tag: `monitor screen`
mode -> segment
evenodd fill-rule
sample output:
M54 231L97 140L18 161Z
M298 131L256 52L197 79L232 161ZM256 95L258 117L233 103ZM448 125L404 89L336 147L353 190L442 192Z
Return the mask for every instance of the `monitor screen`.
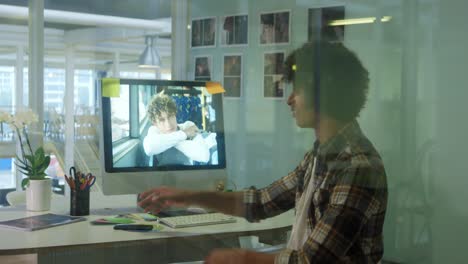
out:
M157 177L171 171L175 178L185 172L184 177L197 177L195 171L199 174L226 168L222 103L222 95L208 93L204 82L184 81L119 79L119 91L111 97L102 96L102 153L105 178L115 177L114 182L119 176L134 177L133 181L140 180L146 181L138 175Z

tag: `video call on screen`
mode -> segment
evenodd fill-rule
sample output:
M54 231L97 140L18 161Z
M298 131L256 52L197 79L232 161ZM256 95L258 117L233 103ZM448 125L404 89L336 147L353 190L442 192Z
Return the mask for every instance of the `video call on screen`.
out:
M220 164L219 155L219 134L217 129L216 114L221 112L213 102L212 96L203 91L204 87L172 86L137 85L120 85L120 97L110 97L110 117L112 144L112 167L117 168L131 168L175 166L215 166ZM148 109L153 99L162 94L169 98L176 106L175 114L163 112L168 109L163 106L158 113L162 113L153 121L148 113Z

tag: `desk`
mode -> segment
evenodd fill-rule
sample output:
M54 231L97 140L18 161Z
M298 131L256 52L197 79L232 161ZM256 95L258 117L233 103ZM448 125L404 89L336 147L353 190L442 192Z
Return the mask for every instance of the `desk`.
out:
M285 234L293 222L293 215L291 211L259 223L252 224L241 218L235 223L176 229L165 227L163 231L145 232L130 232L113 230L112 226L98 226L92 225L88 222L106 215L113 214L114 210L109 211L103 208L114 208L118 210L135 208L136 200L135 195L113 196L104 196L98 193L92 192L91 201L91 214L86 221L30 232L4 228L0 228L0 258L9 255L37 254L37 263L64 263L68 264L79 263L166 263L201 260L214 248L233 247L239 247L238 236L257 235L262 242L274 244L285 241ZM26 212L24 207L7 207L0 209L0 221L46 213L44 212L38 213ZM69 199L65 197L57 197L52 200L51 212L61 214L69 214Z

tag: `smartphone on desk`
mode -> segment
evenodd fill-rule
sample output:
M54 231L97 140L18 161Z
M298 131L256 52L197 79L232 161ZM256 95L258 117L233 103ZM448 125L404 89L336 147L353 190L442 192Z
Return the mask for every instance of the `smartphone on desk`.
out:
M113 227L114 230L137 231L149 231L153 230L154 226L153 225L137 224L118 224Z

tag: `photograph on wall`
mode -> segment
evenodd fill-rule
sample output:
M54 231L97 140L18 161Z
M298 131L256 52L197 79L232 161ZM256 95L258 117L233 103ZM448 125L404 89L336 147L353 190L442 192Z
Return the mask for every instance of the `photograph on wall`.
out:
M192 20L191 31L192 29L191 40L191 47L211 47L215 46L216 18L205 18L201 19Z
M345 26L339 22L345 19L345 6L334 6L336 7L315 8L309 9L308 14L308 42L313 41L319 38L325 40L333 42L343 42L344 38L345 30Z
M285 12L271 13L260 14L261 31L260 36L260 44L270 44L289 43L290 31L290 11L283 11Z
M223 84L226 91L224 95L226 97L241 97L242 93L242 55L224 55L223 72Z
M264 56L264 97L271 98L284 98L284 88L285 84L282 81L283 74L284 54L283 52L277 52L275 53L265 53Z
M195 57L194 79L198 81L210 81L211 79L211 57L209 56L198 56L200 57Z
M248 44L248 15L237 15L235 16L227 16L222 18L221 41L221 45L243 45Z

